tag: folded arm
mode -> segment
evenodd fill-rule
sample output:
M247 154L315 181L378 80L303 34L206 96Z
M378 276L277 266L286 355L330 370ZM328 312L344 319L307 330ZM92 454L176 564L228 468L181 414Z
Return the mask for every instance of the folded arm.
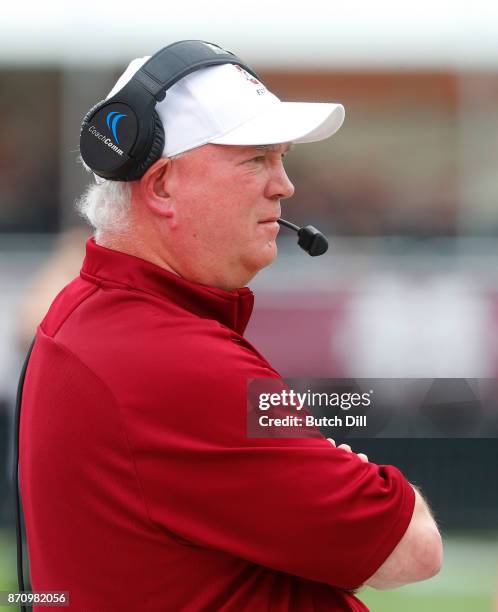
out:
M377 589L392 589L410 583L428 579L437 574L441 569L443 558L443 549L441 536L427 504L417 489L413 487L415 491L415 504L412 518L407 530L396 547L379 569L366 581L367 585Z

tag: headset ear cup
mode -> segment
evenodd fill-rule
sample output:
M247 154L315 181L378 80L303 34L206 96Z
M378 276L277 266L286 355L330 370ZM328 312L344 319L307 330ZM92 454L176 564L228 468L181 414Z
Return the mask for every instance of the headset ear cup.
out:
M101 100L90 109L83 118L80 131L80 136L83 131L89 123L91 118L106 101L107 100ZM88 160L85 159L84 160L80 149L80 156L84 163L85 167L89 168L93 171L95 170L88 164Z
M154 121L152 142L148 153L142 162L137 166L135 170L130 176L125 179L129 181L136 180L142 177L150 166L162 156L165 140L165 135L163 125L158 113L154 110L153 115L153 121Z
M87 112L82 121L81 128L80 132L87 126L91 118L101 106L103 106L106 101L107 100L101 100L96 104Z

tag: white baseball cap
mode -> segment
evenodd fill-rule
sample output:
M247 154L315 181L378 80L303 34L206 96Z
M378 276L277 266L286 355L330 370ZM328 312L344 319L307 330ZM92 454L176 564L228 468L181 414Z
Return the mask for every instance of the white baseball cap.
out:
M165 130L164 157L172 156L209 143L228 145L258 145L288 143L304 143L322 140L334 134L342 125L345 115L344 106L334 103L282 102L258 80L238 65L224 64L198 70L181 79L168 90L164 99L155 106ZM151 56L132 60L106 98L114 96Z

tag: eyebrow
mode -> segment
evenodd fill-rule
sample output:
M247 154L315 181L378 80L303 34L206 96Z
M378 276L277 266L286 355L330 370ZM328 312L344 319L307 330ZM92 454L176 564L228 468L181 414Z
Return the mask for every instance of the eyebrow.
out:
M280 150L283 145L281 144L268 144L266 145L257 145L255 148L259 150L271 152L280 152ZM286 147L283 152L286 153L294 149L294 144L292 143L288 143L290 144L286 144Z

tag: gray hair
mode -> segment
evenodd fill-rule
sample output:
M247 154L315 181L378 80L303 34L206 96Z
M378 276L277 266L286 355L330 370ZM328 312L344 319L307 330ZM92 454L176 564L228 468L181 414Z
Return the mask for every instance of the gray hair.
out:
M104 233L124 233L130 229L131 189L131 182L104 180L99 179L99 183L90 184L82 195L76 202L76 208L79 213L94 229L95 238L98 243ZM169 158L173 160L185 155L190 151L185 151ZM92 172L80 156L79 160L87 172Z
M113 233L126 231L130 228L129 213L131 206L131 184L127 182L106 180L101 183L90 184L76 203L76 207L79 213L94 229L96 241L98 242L103 234L108 232Z

